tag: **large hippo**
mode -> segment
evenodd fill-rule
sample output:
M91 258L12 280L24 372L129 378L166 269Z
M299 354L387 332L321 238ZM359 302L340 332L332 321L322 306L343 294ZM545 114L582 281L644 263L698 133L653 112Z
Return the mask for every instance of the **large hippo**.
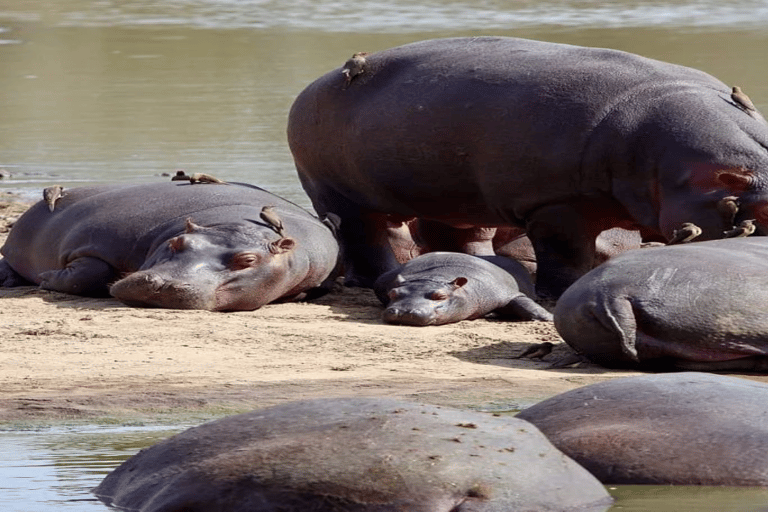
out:
M71 188L58 198L53 209L44 201L34 204L15 224L0 252L5 256L0 262L0 286L38 284L41 288L81 295L105 296L111 294L129 305L185 309L230 310L252 310L274 301L298 298L321 291L337 265L339 248L331 229L301 208L258 187L241 184L204 185L175 182ZM264 208L282 222L282 234L262 216Z
M645 241L665 241L686 221L702 228L701 240L719 238L724 230L745 219L757 219L760 235L768 229L768 124L744 95L704 72L619 51L501 37L473 37L427 40L367 55L352 80L338 68L314 81L297 98L290 111L287 135L302 185L320 216L332 211L341 217L340 241L344 249L347 283L368 286L397 264L386 240L387 215L436 220L457 230L499 226L524 227L535 249L538 266L537 291L554 298L593 266L596 236L612 226L640 230ZM716 206L728 196L739 209L730 217Z
M768 385L743 379L694 372L620 378L586 386L555 396L520 412L516 417L533 423L558 447L606 484L768 486L768 389Z
M382 316L384 322L419 326L438 325L480 318L492 312L522 320L552 321L552 314L532 300L535 295L533 283L527 270L518 262L502 256L480 257L462 253L432 252L412 259L399 268L383 274L374 284L376 295L386 308Z
M558 301L554 313L555 325L559 333L570 346L596 363L609 367L630 367L659 370L678 368L706 370L739 370L768 371L768 318L763 312L768 306L768 237L749 237L735 239L717 240L627 252L610 260L582 277L567 290Z
M604 511L612 500L594 477L553 447L535 427L521 420L387 399L363 398L309 400L291 403L229 417L193 428L138 453L109 474L93 492L102 500L121 509L144 512L178 511L195 512L221 511L234 512L417 512Z

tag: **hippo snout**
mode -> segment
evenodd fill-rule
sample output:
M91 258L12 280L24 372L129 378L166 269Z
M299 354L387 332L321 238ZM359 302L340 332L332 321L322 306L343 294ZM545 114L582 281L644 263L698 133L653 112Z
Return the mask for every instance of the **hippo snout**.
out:
M386 308L382 317L384 321L388 323L421 326L432 325L436 322L437 318L435 309L426 306L416 307L391 306Z
M165 278L155 273L149 272L136 272L114 283L110 288L110 294L127 305L141 307L158 307L176 309L210 309L214 294L206 292L200 287L194 286L190 283Z

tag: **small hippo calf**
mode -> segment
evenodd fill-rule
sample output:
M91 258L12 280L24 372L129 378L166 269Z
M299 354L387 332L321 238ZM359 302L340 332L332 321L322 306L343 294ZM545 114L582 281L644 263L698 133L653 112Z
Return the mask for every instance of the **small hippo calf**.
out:
M256 309L271 302L302 298L328 288L338 260L339 247L331 230L305 210L258 187L242 184L222 184L218 186L194 186L189 183L176 181L136 185L115 185L69 189L57 199L54 210L44 200L31 207L15 224L0 252L4 257L0 262L0 287L38 284L41 288L79 295L98 296L112 295L132 306L228 311ZM272 226L260 220L260 214L266 206L282 223L284 234L277 234Z
M516 417L535 424L554 445L573 458L605 484L768 486L768 406L768 385L744 379L693 372L687 372L620 378L582 387L553 397L520 412Z
M768 318L763 312L768 305L768 237L749 237L710 241L632 251L619 255L586 274L570 287L558 301L554 313L555 328L570 346L596 363L611 368L627 367L652 370L686 369L707 371L728 370L768 371Z
M519 419L386 399L364 398L341 398L295 402L220 419L186 431L136 454L107 476L93 491L101 500L120 509L147 512L183 511L272 512L414 512L605 511L612 499L594 477L552 446L534 426Z
M375 283L374 289L379 299L386 307L382 317L386 322L418 326L439 325L482 317L492 312L525 320L552 321L552 315L532 299L534 295L533 283L526 269L516 261L503 257L478 257L460 253L432 252L410 260L400 268L383 274Z

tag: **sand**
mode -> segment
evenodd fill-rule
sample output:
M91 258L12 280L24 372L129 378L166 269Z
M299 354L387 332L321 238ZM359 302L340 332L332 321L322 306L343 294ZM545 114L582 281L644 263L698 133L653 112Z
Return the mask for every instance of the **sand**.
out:
M202 311L132 308L114 299L94 299L41 290L34 287L0 288L0 427L46 422L164 422L192 415L218 416L303 398L347 396L385 396L485 411L513 411L551 396L590 383L636 373L603 369L594 365L562 369L548 369L552 362L570 351L558 336L551 322L516 322L482 319L441 326L417 327L385 325L380 319L382 307L370 290L340 287L332 293L311 303L272 304L255 311L224 313ZM9 226L28 206L11 200L0 202L0 244L4 240ZM532 343L555 342L555 350L542 360L512 359Z

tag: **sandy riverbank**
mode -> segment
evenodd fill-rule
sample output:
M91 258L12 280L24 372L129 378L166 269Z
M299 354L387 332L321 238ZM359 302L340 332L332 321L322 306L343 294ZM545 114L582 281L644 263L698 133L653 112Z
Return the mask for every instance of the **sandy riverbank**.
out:
M229 313L131 308L113 299L91 299L24 287L0 290L0 425L47 421L152 421L185 414L220 415L301 398L354 395L399 397L425 402L486 410L511 410L576 387L630 373L611 371L595 366L555 370L546 367L566 350L551 323L474 320L445 326L421 328L386 325L380 322L381 307L370 290L341 288L316 302L269 305L257 311ZM531 343L558 342L554 352L542 361L511 358ZM0 204L0 230L26 209L25 205L7 201Z

